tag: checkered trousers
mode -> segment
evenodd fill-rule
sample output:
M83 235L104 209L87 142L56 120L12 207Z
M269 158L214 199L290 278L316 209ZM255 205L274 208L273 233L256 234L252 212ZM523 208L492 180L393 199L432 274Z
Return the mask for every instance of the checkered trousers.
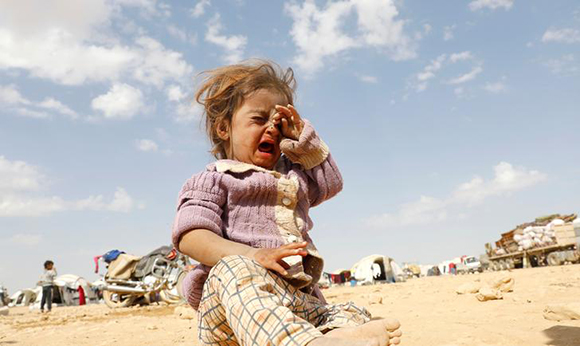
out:
M246 257L237 255L225 257L212 268L203 289L203 295L198 311L198 329L201 342L206 345L276 346L281 345L303 346L314 339L323 335L325 331L343 326L355 326L368 322L371 316L365 308L358 307L351 303L331 305L325 305L318 299L297 289L275 273L268 270L256 262Z

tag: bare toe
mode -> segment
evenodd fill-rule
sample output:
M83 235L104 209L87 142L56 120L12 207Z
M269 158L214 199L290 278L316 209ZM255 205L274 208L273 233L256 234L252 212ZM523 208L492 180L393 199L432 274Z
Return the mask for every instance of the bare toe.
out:
M399 329L400 327L400 323L398 320L392 319L385 319L384 321L386 328L389 332L393 332Z
M393 337L395 338L390 338L389 341L389 345L398 345L400 342L400 338L398 337Z
M397 337L401 337L402 335L402 331L399 329L393 332L390 332L388 333L390 338Z

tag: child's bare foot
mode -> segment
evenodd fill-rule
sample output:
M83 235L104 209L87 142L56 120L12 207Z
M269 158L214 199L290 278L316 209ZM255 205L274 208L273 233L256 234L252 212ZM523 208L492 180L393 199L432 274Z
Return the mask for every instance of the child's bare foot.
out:
M378 340L371 340L373 339L363 340L345 339L323 336L312 340L306 346L380 346Z
M377 340L377 345L381 346L396 345L400 343L400 337L403 335L400 329L400 324L397 320L391 319L380 319L371 321L356 327L346 327L334 329L327 333L325 336L331 338L336 338L346 340L358 340L363 341L360 339L371 340Z

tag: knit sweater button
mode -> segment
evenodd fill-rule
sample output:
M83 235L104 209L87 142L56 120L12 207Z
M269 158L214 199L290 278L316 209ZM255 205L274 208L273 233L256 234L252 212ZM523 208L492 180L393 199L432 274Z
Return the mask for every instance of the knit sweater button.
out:
M286 206L289 206L290 205L292 201L287 197L285 197L282 199L282 203Z

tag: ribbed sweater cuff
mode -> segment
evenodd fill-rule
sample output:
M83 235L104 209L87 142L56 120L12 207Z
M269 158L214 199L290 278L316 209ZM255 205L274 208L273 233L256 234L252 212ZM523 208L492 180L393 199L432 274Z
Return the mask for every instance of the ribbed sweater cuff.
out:
M294 163L300 164L307 170L317 166L324 162L328 156L329 152L329 148L318 136L310 122L308 120L304 120L304 127L300 137L297 141L287 138L282 140L280 144L281 151L286 156Z

